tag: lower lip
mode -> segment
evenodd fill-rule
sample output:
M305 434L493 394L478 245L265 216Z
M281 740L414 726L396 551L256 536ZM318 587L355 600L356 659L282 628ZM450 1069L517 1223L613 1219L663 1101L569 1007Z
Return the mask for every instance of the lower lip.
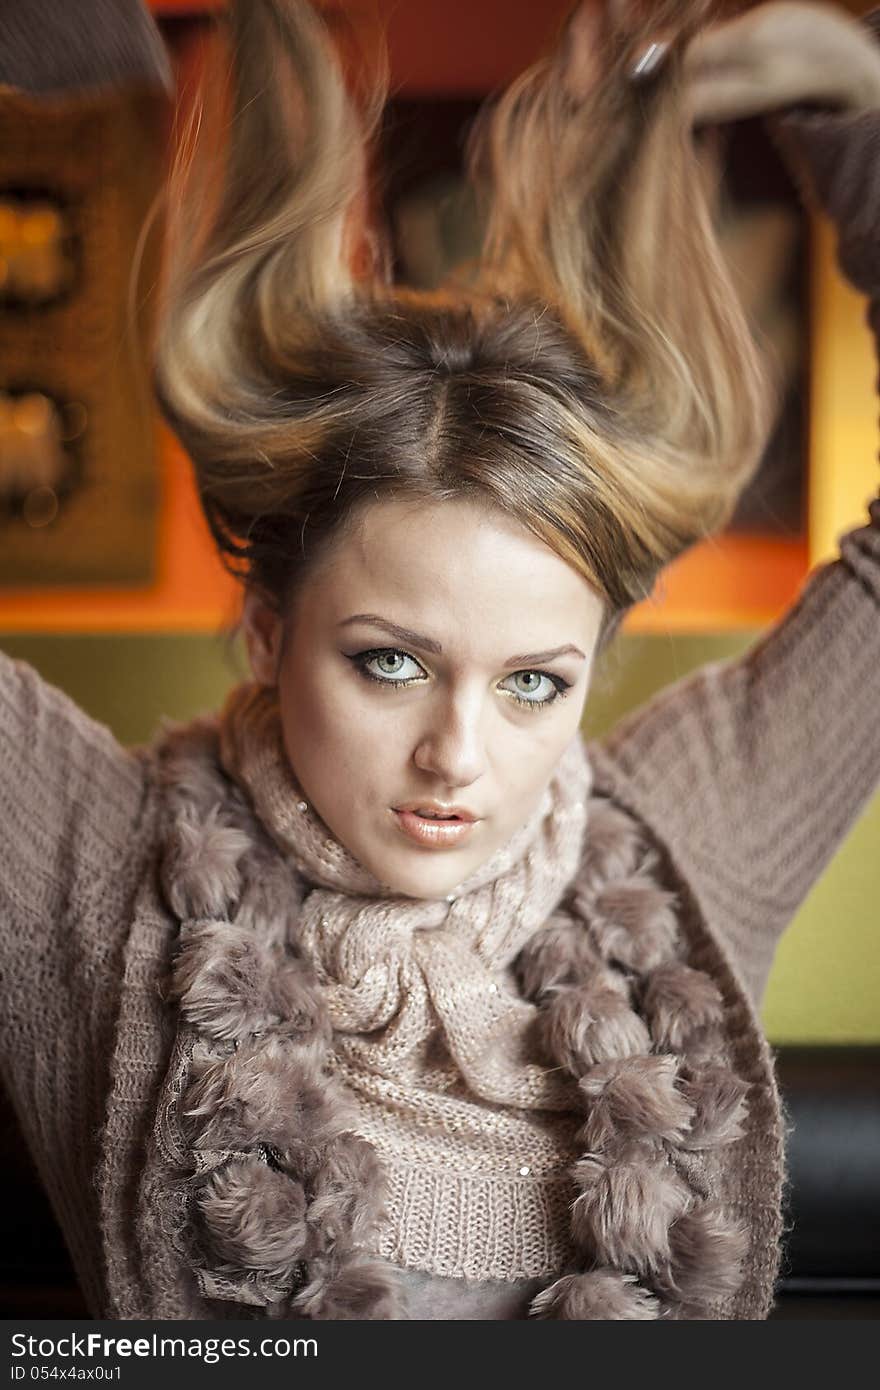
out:
M476 822L464 821L451 821L427 818L410 811L395 811L398 823L403 833L416 843L424 847L435 849L442 849L454 847L462 843L473 832Z

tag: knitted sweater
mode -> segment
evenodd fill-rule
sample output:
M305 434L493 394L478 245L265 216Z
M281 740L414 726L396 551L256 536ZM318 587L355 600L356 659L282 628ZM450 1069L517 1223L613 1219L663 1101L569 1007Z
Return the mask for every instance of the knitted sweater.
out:
M175 1029L158 991L177 927L155 887L160 793L154 748L127 750L27 666L0 657L0 964L3 972L0 1042L4 1078L65 1236L86 1297L97 1317L167 1316L176 1291L145 1288L133 1228L134 1194ZM669 864L692 923L736 996L743 1046L766 1081L772 1070L755 1015L779 936L880 782L880 726L876 718L880 644L880 497L870 504L870 522L841 538L839 559L813 572L792 610L741 659L710 665L668 689L588 748L596 791L606 794L638 818ZM880 330L880 113L796 112L779 121L780 136L806 159L818 197L838 222L843 270L871 300L872 326ZM769 1082L752 1099L753 1122L764 1130L764 1143L741 1173L742 1201L758 1212L767 1236L763 1263L750 1272L759 1289L746 1316L763 1316L775 1273L782 1132L778 1107Z

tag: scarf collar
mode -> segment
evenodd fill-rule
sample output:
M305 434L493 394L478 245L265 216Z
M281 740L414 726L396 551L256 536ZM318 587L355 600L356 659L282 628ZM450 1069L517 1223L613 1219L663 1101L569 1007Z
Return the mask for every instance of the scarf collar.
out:
M456 903L404 899L381 892L314 816L301 810L269 703L247 686L232 695L218 730L209 723L167 738L161 766L169 822L161 872L166 901L182 925L166 996L177 1013L177 1037L154 1137L177 1176L153 1194L161 1222L207 1297L261 1307L273 1316L386 1319L402 1315L394 1271L364 1248L384 1213L384 1174L373 1148L351 1131L351 1116L326 1067L331 1041L357 1048L374 1025L391 1036L380 1064L406 1065L405 1029L394 1029L401 1015L419 1032L431 1003L462 1073L481 1095L519 1105L578 1105L582 1116L571 1223L576 1262L531 1301L532 1316L571 1319L712 1317L739 1285L747 1234L699 1178L702 1157L742 1137L747 1086L730 1069L721 994L711 977L687 964L676 918L677 897L663 885L657 856L634 817L604 797L591 795L586 753L579 741L568 749L541 805L511 843L460 887ZM478 1050L469 1047L459 1028L464 996L449 1003L474 961L510 964L521 998L490 1014ZM536 1024L548 1068L524 1065L516 1046L526 1017Z
M551 916L576 873L584 837L591 773L579 735L562 754L549 785L525 824L446 899L417 899L396 894L362 867L336 839L305 800L284 753L275 691L254 685L241 687L229 697L221 723L221 759L226 772L246 791L264 828L311 887L299 910L295 933L297 945L315 970L339 1045L353 1065L396 1081L421 1055L437 1028L468 1087L487 1102L537 1108L571 1108L571 1078L528 1061L530 1033L534 1026L536 1005L499 989L495 981L513 962L532 935Z

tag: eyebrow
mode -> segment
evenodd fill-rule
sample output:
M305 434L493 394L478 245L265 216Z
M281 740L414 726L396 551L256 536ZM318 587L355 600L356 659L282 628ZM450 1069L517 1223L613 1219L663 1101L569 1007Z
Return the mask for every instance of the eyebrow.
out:
M442 645L436 640L403 627L375 614L364 613L351 616L340 623L338 627L342 628L358 624L364 624L380 628L402 642L434 654L442 654ZM574 655L586 661L585 654L576 646L570 643L553 649L540 652L518 654L510 657L506 662L502 663L505 667L528 667L545 663L566 655Z

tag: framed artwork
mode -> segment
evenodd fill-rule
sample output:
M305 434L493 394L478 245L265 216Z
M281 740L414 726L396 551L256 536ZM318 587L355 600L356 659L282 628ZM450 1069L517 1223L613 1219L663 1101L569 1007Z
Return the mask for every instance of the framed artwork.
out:
M157 272L154 243L140 234L159 186L164 132L155 96L145 91L38 98L12 88L0 89L0 585L148 584L153 577L158 506L154 419L149 388L147 350L149 290Z

